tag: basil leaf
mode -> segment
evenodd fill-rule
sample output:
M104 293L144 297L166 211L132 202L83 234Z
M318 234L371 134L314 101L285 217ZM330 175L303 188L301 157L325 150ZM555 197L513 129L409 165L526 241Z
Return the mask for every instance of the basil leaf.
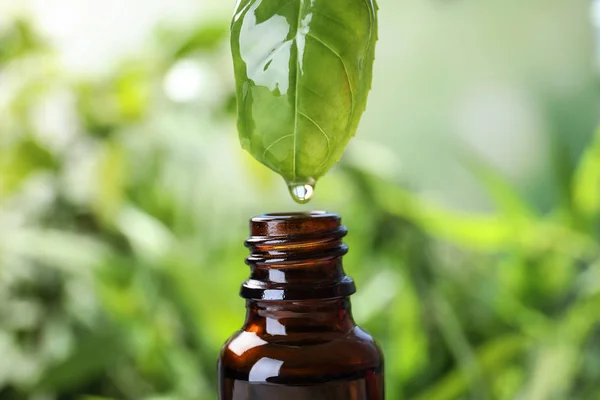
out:
M258 160L284 177L289 184L314 181L323 175L340 159L347 144L356 131L366 104L371 84L377 28L376 7L375 0L238 0L231 28L231 41L235 72L238 109L238 129L242 146Z

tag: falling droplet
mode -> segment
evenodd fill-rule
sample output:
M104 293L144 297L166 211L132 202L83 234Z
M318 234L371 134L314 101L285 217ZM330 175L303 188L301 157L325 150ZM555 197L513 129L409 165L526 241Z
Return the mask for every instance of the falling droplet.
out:
M297 203L304 204L308 203L311 199L314 193L314 188L315 182L313 180L306 182L293 182L288 184L289 191L292 197Z

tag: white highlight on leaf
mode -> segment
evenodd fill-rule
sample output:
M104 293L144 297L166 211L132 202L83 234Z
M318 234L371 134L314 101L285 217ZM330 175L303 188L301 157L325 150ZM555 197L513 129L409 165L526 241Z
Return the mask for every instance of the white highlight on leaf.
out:
M312 20L312 14L308 14L301 22L296 35L296 41L298 49L298 64L300 69L300 73L304 73L303 66L303 56L305 48L306 36L310 30L310 24Z
M246 64L248 78L252 80L259 86L264 86L275 92L277 88L282 96L289 90L289 63L291 52L292 41L287 39L290 27L285 17L279 15L275 15L264 22L257 24L255 12L263 1L257 1L247 12L242 24L239 41L241 58Z

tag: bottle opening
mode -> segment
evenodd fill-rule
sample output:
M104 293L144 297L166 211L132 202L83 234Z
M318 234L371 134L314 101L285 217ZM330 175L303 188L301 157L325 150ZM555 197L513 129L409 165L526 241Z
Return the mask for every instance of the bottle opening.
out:
M345 231L345 227L341 226L341 218L338 214L329 213L325 211L311 211L309 212L269 213L254 217L250 222L250 231L252 236L271 237L307 235L334 233L341 228Z
M325 211L312 210L314 211L298 212L288 212L270 213L266 213L259 216L253 218L252 220L255 220L263 218L267 219L276 218L286 218L288 219L293 218L297 218L316 217L329 215L331 216L336 215Z

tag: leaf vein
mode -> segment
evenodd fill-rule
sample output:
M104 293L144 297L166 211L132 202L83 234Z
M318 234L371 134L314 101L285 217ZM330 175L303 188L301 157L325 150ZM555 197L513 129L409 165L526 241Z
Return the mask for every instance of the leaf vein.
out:
M336 51L328 44L313 34L309 32L305 35L311 38L319 43L326 48L339 59L343 67L345 75L348 85L350 93L351 103L351 110L354 111L354 90L353 90L350 78L346 64L344 60L337 51Z
M316 95L322 98L325 98L325 96L320 93L319 93L305 84L301 85L307 90Z
M336 23L345 29L349 29L347 25L347 24L336 18L329 15L318 10L313 10L313 13L315 13L332 21Z
M265 149L263 153L263 157L261 158L265 159L267 154L274 145L287 138L292 137L295 135L293 134L288 134L281 137L274 141L266 148Z
M327 155L326 160L330 153L330 139L326 132L324 131L320 125L306 114L298 110L298 114L306 119L312 123L323 135L326 139L327 147Z

